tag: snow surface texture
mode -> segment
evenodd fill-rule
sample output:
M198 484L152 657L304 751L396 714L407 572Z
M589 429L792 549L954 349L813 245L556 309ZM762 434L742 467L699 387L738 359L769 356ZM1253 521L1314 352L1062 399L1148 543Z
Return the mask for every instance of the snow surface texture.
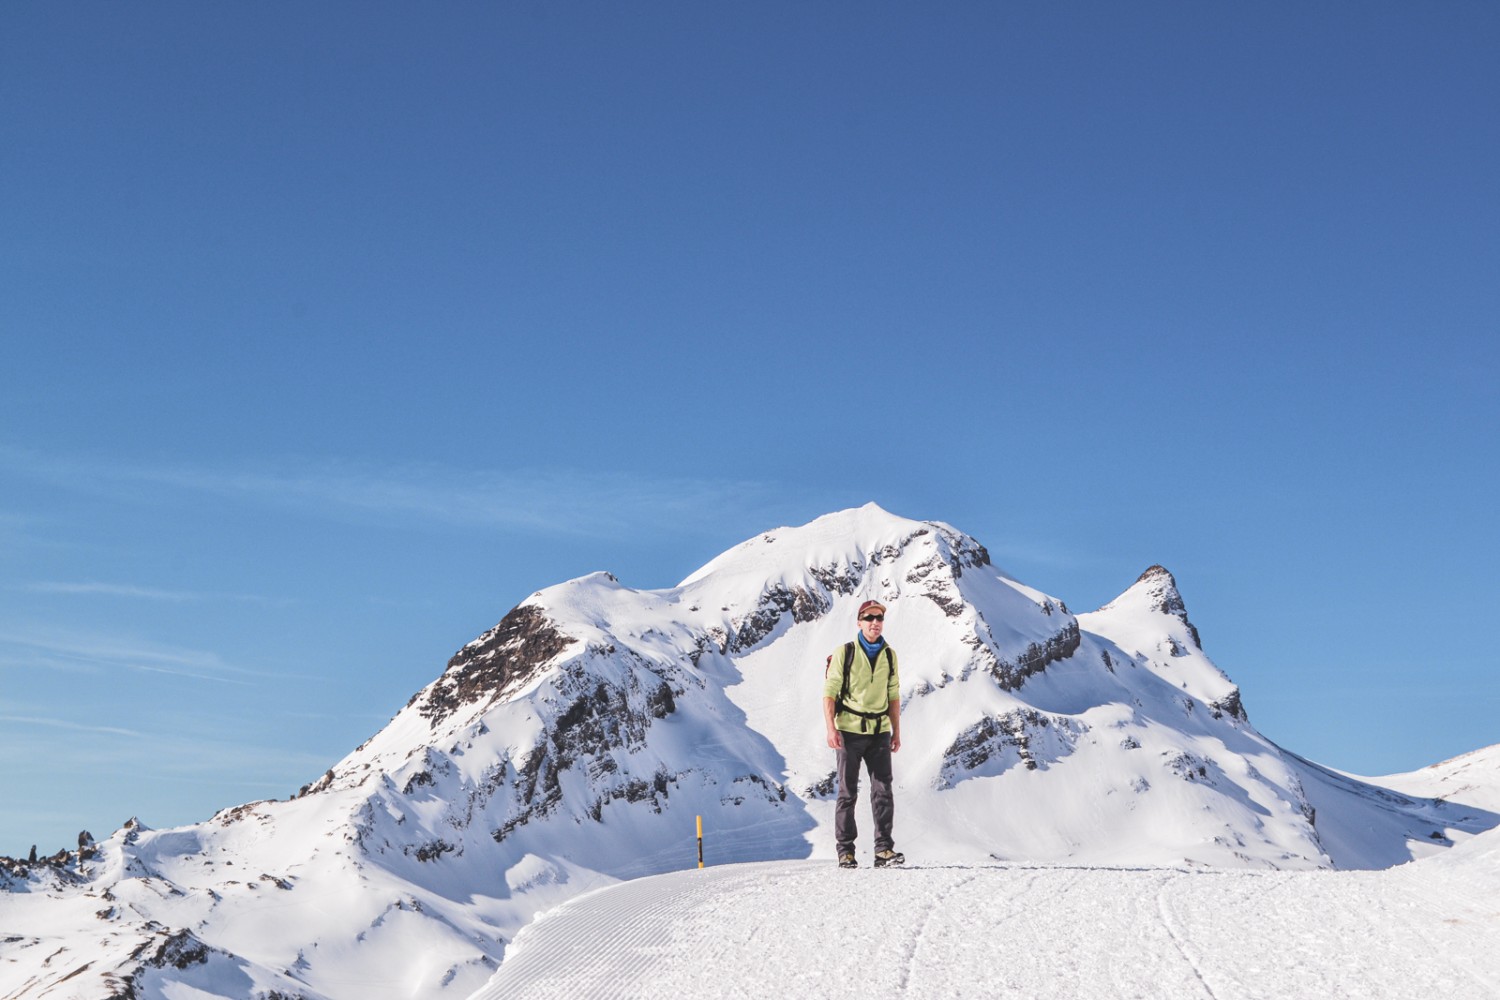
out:
M497 976L471 1000L697 997L988 997L1182 1000L1260 998L1500 998L1500 840L1490 833L1473 843L1494 845L1448 866L1430 859L1382 872L1250 872L1015 865L842 871L825 862L775 862L666 874L590 894L553 910L523 930Z
M982 544L945 524L900 519L872 505L766 533L726 552L673 589L638 592L601 572L539 591L463 649L378 733L289 800L242 804L192 827L157 831L132 822L102 842L43 863L0 862L0 997L298 998L320 1000L468 997L488 982L534 915L606 885L695 866L694 819L703 816L714 880L728 863L813 860L832 866L833 758L824 741L820 694L826 657L852 636L858 603L875 596L888 605L887 636L901 656L904 746L896 760L897 846L925 864L958 866L983 882L1053 865L1060 873L1140 867L1270 873L1269 881L1215 884L1277 886L1275 873L1308 872L1310 886L1328 869L1381 869L1442 852L1500 824L1500 751L1482 751L1413 775L1374 780L1336 773L1284 751L1254 731L1235 685L1209 660L1170 572L1154 566L1110 605L1083 616L995 568ZM913 908L933 902L930 871L913 875ZM935 919L963 919L945 903Z

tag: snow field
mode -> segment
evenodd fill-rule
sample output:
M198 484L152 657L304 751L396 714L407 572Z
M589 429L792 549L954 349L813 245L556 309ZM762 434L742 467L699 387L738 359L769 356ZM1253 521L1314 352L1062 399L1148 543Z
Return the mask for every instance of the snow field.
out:
M1500 997L1500 897L1471 871L1447 876L1418 864L1388 872L1281 872L997 865L842 871L823 861L762 863L687 871L643 879L573 899L522 930L493 980L469 1000L565 997L986 997L1173 1000L1335 997L1387 1000Z

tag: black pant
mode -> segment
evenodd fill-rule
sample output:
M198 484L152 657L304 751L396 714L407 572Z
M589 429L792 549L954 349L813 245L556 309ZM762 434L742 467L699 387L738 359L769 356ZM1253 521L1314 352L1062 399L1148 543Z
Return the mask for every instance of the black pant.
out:
M852 854L857 836L855 809L858 797L860 765L863 760L870 775L871 789L871 807L875 828L875 852L893 849L892 829L894 808L892 789L892 758L890 733L864 734L840 732L844 746L837 751L837 771L839 782L835 819L835 831L838 855Z

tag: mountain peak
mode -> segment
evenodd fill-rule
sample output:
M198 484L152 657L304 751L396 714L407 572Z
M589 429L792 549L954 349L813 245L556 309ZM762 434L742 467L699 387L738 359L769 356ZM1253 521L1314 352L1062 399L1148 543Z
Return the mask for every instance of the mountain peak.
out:
M1148 568L1140 575L1131 589L1141 588L1149 600L1151 609L1159 613L1182 615L1185 621L1186 609L1173 574L1162 565L1156 564Z
M1136 582L1138 583L1160 577L1164 577L1175 585L1175 579L1171 573L1163 566L1159 564L1154 564L1146 569L1138 578Z
M1188 618L1186 607L1173 574L1160 564L1153 564L1140 574L1136 581L1121 595L1101 608L1100 612L1133 608L1153 614L1167 615L1180 621L1186 630L1194 646L1201 650L1202 644L1198 631Z
M893 562L917 539L932 538L957 575L966 569L990 565L990 555L979 542L945 522L910 519L890 512L872 502L861 507L832 512L800 526L776 528L756 536L728 550L683 580L679 587L688 587L710 577L775 577L794 570L793 562L808 567L851 567Z

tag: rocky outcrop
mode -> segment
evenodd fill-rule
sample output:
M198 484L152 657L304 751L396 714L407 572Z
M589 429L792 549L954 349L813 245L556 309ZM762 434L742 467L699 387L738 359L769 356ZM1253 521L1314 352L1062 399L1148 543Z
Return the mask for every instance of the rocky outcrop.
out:
M763 592L754 611L734 622L734 637L730 644L730 650L737 653L750 649L770 635L783 616L790 613L794 621L800 623L814 620L827 612L832 607L832 601L826 594L804 588L779 585Z
M1160 564L1152 566L1145 570L1137 580L1136 585L1146 584L1152 610L1175 617L1186 626L1194 644L1198 649L1202 649L1201 639L1195 626L1189 621L1185 605L1179 591L1174 576Z
M950 788L966 778L998 774L1017 763L1031 771L1042 768L1069 755L1082 730L1071 720L1052 717L1030 709L1020 709L998 716L988 716L964 730L944 751L937 788Z
M1082 640L1081 630L1076 620L1069 620L1058 632L1044 641L1029 643L1026 649L1012 658L1002 658L976 634L964 640L975 649L978 666L987 670L1003 690L1012 691L1020 689L1028 677L1035 675L1051 664L1070 657L1080 648Z
M98 854L93 836L87 830L79 832L76 850L60 849L50 856L39 856L34 844L25 859L0 856L0 888L8 888L28 880L35 874L46 874L63 882L73 883L82 880L84 863L94 858ZM128 830L139 823L133 818L124 826Z
M160 995L149 990L144 981L153 970L175 969L179 971L207 963L212 949L187 930L173 932L159 931L157 936L144 942L130 957L141 961L128 977L107 976L104 981L113 990L105 1000L140 1000L153 995Z
M1248 722L1248 717L1242 703L1241 694L1237 687L1226 696L1209 703L1209 707L1214 718L1218 719L1226 715L1235 720L1242 723Z
M477 702L492 704L504 694L523 686L540 668L578 640L560 632L539 608L523 603L511 611L493 628L465 646L450 660L444 673L424 694L420 692L408 704L424 699L419 709L424 718L434 722L447 716L460 706Z
M553 812L563 800L562 776L573 768L582 769L595 796L586 811L598 821L604 804L621 799L631 802L666 796L671 776L659 771L650 782L619 774L618 754L628 755L644 746L650 725L677 710L671 685L643 665L628 674L624 684L609 682L580 665L559 682L558 689L565 699L552 725L517 764L512 785L513 812L492 834L500 842L516 827Z

